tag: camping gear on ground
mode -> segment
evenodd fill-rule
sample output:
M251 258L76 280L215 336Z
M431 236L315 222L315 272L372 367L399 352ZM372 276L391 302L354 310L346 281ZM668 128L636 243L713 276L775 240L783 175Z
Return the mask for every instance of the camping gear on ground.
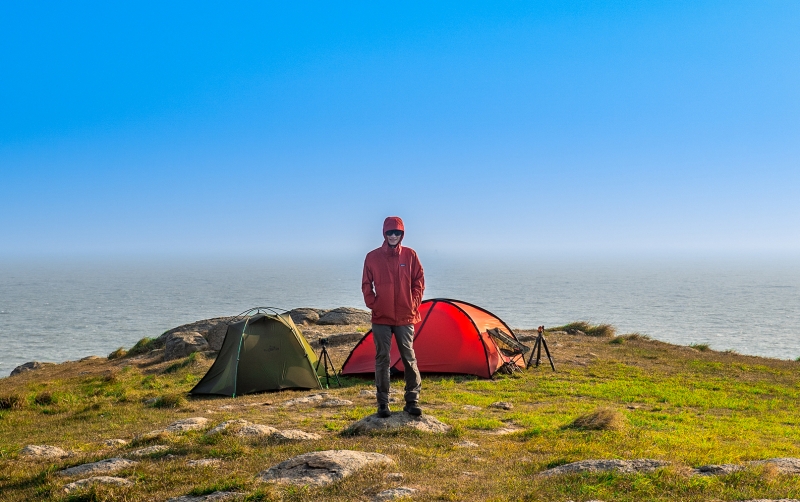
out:
M322 389L317 372L317 358L307 341L298 330L288 313L281 314L269 307L258 307L244 312L230 322L221 348L214 363L203 378L189 393L194 395L211 394L235 397L244 394L285 389Z
M525 363L522 349L513 347L488 332L496 329L512 341L520 345L513 332L502 320L487 310L463 301L450 299L432 299L423 301L419 307L421 321L415 324L414 347L420 373L438 373L467 374L490 378L503 367L523 368ZM356 345L342 367L341 375L375 374L375 347L371 330ZM393 370L403 372L403 365L393 337L390 355L390 366Z
M324 367L324 374L326 382L325 388L329 388L331 372L335 378L338 386L342 387L338 377L337 371L329 355L327 348L328 342L328 338L320 338L319 342L322 348L316 366L316 372L322 379L322 373L320 373L320 364L322 363Z
M530 367L535 356L536 356L535 367L539 366L541 358L541 350L543 346L544 348L553 372L556 370L545 339L543 335L544 331L544 326L539 326L537 330L538 331L538 335L536 339L529 359L526 366L526 369Z

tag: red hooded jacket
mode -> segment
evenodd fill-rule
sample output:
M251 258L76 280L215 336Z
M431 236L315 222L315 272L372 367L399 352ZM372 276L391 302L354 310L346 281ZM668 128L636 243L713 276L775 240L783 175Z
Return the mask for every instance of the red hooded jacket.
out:
M388 217L384 222L383 228L384 242L382 246L368 253L365 260L362 279L362 290L366 304L372 311L372 323L396 326L414 324L420 321L418 308L422 300L424 288L424 271L415 251L401 245L404 236L395 248L391 248L386 240L385 233L390 230L404 230L403 221L398 217Z

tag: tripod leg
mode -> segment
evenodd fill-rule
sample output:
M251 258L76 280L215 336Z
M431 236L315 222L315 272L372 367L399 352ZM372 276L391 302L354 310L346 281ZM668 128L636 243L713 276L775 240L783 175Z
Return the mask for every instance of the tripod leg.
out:
M528 361L526 365L526 369L530 367L533 363L537 348L539 344L539 338L537 337L531 350L530 356Z
M543 337L543 343L547 357L553 371L556 371L555 368L553 360L549 351L547 344Z

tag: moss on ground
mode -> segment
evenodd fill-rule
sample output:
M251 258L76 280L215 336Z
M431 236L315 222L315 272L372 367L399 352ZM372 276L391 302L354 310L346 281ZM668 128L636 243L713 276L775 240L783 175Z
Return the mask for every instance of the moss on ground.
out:
M727 500L800 498L800 476L781 475L766 467L754 467L722 477L689 477L687 467L781 457L800 457L800 431L797 404L800 400L800 363L669 345L638 334L614 336L613 329L606 328L587 335L549 334L548 339L558 372L546 366L490 380L461 376L424 377L422 401L424 411L455 427L450 434L430 435L413 432L388 435L346 437L339 433L352 422L374 412L374 402L358 394L372 381L343 377L343 387L329 390L333 395L354 401L353 407L330 409L308 406L289 409L268 405L310 393L294 391L227 398L189 398L186 394L212 363L201 354L179 361L161 362L158 350L110 360L100 359L51 366L0 381L0 500L162 500L183 494L202 494L225 489L243 491L250 500L366 500L381 490L404 484L421 490L414 500ZM326 488L266 486L254 478L259 472L294 455L321 449L350 449L380 452L393 457L397 466L367 470ZM139 439L117 450L102 446L104 439L128 439L190 416L205 416L215 424L235 417L279 428L297 428L323 435L320 441L282 444L224 436L208 437L199 432ZM67 497L61 490L66 481L55 474L62 468L125 453L152 444L167 444L170 450L144 459L120 475L136 482L132 488L97 487ZM579 474L547 478L536 477L542 469L590 458L651 458L672 461L672 466L649 474ZM51 444L76 453L61 460L31 461L18 456L26 444ZM188 468L186 459L219 458L218 467ZM337 366L345 359L348 346L331 351ZM403 472L405 477L401 483L385 480L385 472ZM488 407L497 400L514 403L510 411ZM466 440L479 444L477 448L458 448L455 443ZM151 344L145 340L135 352Z

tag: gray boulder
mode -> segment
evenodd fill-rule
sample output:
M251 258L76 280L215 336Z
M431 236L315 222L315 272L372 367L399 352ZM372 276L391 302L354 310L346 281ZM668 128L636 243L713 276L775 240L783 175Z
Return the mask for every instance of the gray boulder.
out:
M210 345L200 333L194 332L182 332L178 333L174 333L168 336L165 341L165 348L164 359L165 361L183 358L194 352L199 352L211 349Z
M219 351L222 345L229 322L234 317L221 317L202 320L176 327L165 332L157 339L161 344L165 344L167 337L176 333L180 333L193 332L198 333L206 339L209 345L210 350Z
M374 502L380 502L398 499L399 498L408 498L415 494L418 490L409 487L405 487L401 486L396 488L385 490L378 493L373 499Z
M27 445L20 451L20 456L28 458L39 458L44 459L63 458L69 456L69 453L59 447L47 445Z
M16 367L10 374L10 376L13 376L30 371L36 370L48 366L52 366L56 363L41 362L37 361L30 361Z
M368 416L350 425L343 433L347 435L355 435L386 431L396 430L404 428L412 428L423 432L436 433L447 433L451 428L450 426L429 415L424 415L417 417L412 416L405 412L396 412L387 418L381 418L374 414Z
M319 320L321 315L328 311L319 309L307 308L298 308L290 311L289 314L295 324L316 324Z
M640 472L651 472L670 464L666 461L650 459L623 460L611 459L606 459L598 460L590 459L571 463L555 467L544 471L539 474L541 476L550 476L574 473L613 471L626 474Z
M289 459L261 472L258 477L263 481L285 484L323 486L343 479L368 466L393 464L395 462L389 457L378 453L344 450L328 450L324 451L307 453Z
M62 470L58 474L62 476L72 476L96 474L111 474L135 465L137 462L121 458L111 458L95 462L76 466Z
M173 422L163 430L167 432L182 432L205 429L209 421L206 417L192 417Z
M78 490L84 489L99 484L103 485L124 487L133 486L134 483L128 480L123 478L104 476L97 476L79 480L71 483L70 483L63 487L63 491L68 494Z
M155 445L135 450L128 453L127 452L127 456L138 458L141 458L150 456L167 451L170 447L166 445Z
M370 312L364 310L348 307L340 307L329 311L322 315L319 319L318 324L323 325L340 325L363 324L367 324L371 322L371 316Z

